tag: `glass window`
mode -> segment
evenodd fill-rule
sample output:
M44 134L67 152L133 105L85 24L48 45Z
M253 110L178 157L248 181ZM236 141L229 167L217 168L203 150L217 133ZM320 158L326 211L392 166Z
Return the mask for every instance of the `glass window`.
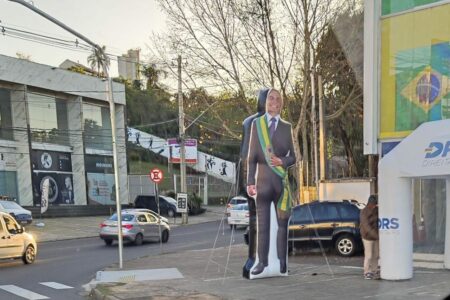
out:
M139 215L137 218L138 221L141 222L147 222L147 217L146 219L145 215Z
M6 227L9 232L9 233L14 234L18 232L19 226L15 220L9 217L5 216L4 215L4 219L6 226Z
M342 220L358 220L359 218L360 210L356 207L352 205L338 205L338 209Z
M0 195L5 196L7 196L12 199L18 199L17 187L16 172L14 171L0 171Z
M67 106L66 101L58 99L54 97L37 94L29 93L28 98L29 120L32 133L32 140L36 142L50 143L68 145L69 142L68 135Z
M122 221L126 221L128 222L133 220L134 219L134 215L124 214L126 215L122 215ZM113 221L117 221L118 219L117 220L117 215L116 213L112 215L109 219L109 220Z
M0 89L0 139L4 139L11 140L13 139L12 117L11 104L10 91L5 89Z
M147 214L147 216L149 219L151 223L156 223L157 222L157 218L154 216L150 214Z
M326 208L327 212L327 216L328 220L339 220L339 216L338 211L336 207L337 206L331 205L327 205Z
M294 210L292 218L292 222L298 224L306 224L311 223L311 218L310 209L308 205L304 205L295 209Z
M21 209L21 208L17 203L10 201L3 201L2 203L1 201L1 206L5 209Z
M104 150L112 150L112 138L111 123L109 111L109 108L91 104L83 103L83 127L85 139L85 147L90 148Z

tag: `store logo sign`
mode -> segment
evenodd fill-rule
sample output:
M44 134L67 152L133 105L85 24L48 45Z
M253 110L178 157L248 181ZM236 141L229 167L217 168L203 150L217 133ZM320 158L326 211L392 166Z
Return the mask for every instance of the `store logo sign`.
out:
M440 157L446 157L447 155L450 151L450 141L447 141L444 146L444 144L440 142L431 142L430 144L425 150L426 155L425 156L426 159Z
M385 229L387 230L392 229L396 230L399 229L399 218L379 218L378 221L378 228L381 230Z

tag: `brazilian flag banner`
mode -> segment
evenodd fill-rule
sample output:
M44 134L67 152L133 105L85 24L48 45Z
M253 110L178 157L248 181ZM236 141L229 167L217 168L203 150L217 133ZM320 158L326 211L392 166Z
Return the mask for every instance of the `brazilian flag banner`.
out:
M450 60L450 46L448 42L444 42L425 47L398 52L396 59L396 68L398 72L396 75L396 118L395 130L400 131L413 130L424 122L450 118L449 102L450 96L450 84L449 80Z

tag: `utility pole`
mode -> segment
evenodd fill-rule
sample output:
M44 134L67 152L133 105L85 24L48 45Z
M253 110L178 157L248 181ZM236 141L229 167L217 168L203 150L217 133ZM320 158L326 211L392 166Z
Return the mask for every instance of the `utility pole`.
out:
M182 88L182 79L181 66L182 60L181 55L178 55L178 95L179 117L179 127L180 149L180 170L181 176L180 185L181 193L186 193L187 195L186 174L185 149L185 138L184 115L183 101ZM182 224L188 224L188 213L184 212L182 214Z
M118 163L117 152L116 135L115 112L115 106L112 94L112 83L107 68L102 66L107 78L106 85L106 98L110 106L110 113L113 153L114 167L115 189L115 196L118 219L118 223L119 263L119 268L123 269L123 257L122 253L123 249L122 228L121 223L121 208L119 194L120 193L118 177ZM31 4L23 0L9 0L9 1L18 3L24 6L67 31L79 38L98 50L103 54L103 49L97 44L93 42L89 39L43 11L35 7Z
M314 157L313 161L314 169L314 181L316 186L316 190L317 196L318 198L319 192L319 182L318 165L317 136L317 132L316 111L316 107L315 86L315 72L313 68L310 75L311 77L311 90L312 100L311 111L313 130Z
M319 103L319 139L320 173L320 180L324 180L326 179L326 175L325 152L325 134L324 123L323 100L323 90L322 77L319 73L318 77L318 81Z

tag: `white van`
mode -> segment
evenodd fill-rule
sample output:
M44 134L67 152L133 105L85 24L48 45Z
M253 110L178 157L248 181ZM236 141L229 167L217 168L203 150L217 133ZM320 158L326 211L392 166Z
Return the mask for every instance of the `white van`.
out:
M0 212L0 259L21 258L25 264L30 264L34 262L37 254L37 245L34 237L30 234L25 232L25 229L17 223L17 222L13 217L6 213Z

